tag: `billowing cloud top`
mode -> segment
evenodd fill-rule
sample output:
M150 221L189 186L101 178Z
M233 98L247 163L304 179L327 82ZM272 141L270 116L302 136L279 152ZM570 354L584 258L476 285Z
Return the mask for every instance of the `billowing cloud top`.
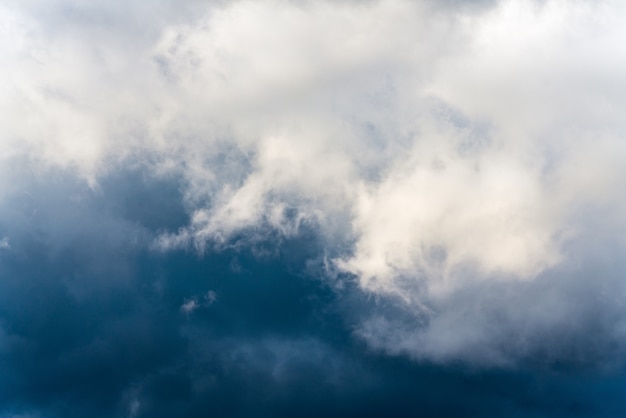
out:
M352 335L379 352L435 363L460 362L489 367L541 362L601 366L615 366L625 351L626 315L622 302L626 222L623 186L626 182L626 47L626 4L618 1L511 0L493 1L311 1L109 2L86 4L70 0L9 1L0 6L0 158L3 165L0 192L5 225L23 223L0 231L0 255L14 253L17 236L33 228L27 219L16 221L16 196L37 191L45 202L50 172L108 202L106 182L123 172L138 171L157 182L175 181L178 192L164 196L184 208L183 222L148 223L114 211L115 236L133 236L138 245L164 257L183 249L197 251L200 256L243 248L272 253L283 242L314 235L306 269L336 292L367 294L365 302L339 308L353 322ZM222 302L217 291L206 289L182 299L176 308L188 316ZM68 243L85 233L50 208L51 223L63 224L45 236ZM96 240L102 231L87 228Z

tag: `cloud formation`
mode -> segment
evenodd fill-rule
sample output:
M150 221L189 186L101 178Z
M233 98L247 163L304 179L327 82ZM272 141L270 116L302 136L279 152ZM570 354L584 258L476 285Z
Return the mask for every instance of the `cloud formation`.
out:
M189 216L184 225L159 223L153 232L131 226L141 245L166 251L193 247L201 253L235 247L263 248L259 243L292 239L313 230L321 243L310 265L325 265L315 273L334 283L356 281L359 290L373 295L371 306L362 310L354 332L376 350L422 360L504 366L539 358L577 363L602 363L622 352L625 312L614 295L624 292L621 282L625 202L619 191L626 178L624 126L626 52L623 47L625 7L617 1L580 1L418 2L400 1L338 2L242 1L186 4L179 8L171 2L88 5L60 0L44 5L37 2L8 2L0 11L2 70L0 153L7 168L23 164L38 175L61 169L97 190L109 175L123 169L140 169L159 179L177 179L180 183L180 204ZM187 313L194 312L201 303L190 295L176 303ZM582 340L592 327L599 331L593 348ZM11 182L1 181L0 200L13 194ZM376 306L378 298L394 300L389 311Z

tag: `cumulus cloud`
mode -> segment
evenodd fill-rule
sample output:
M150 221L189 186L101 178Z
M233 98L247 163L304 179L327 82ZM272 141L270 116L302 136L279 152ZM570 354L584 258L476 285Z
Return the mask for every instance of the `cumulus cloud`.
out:
M504 364L512 358L551 349L540 337L551 330L563 330L571 314L596 318L595 303L576 304L583 291L623 290L610 263L602 260L603 248L623 248L598 232L623 234L625 201L618 191L626 179L624 127L626 51L622 46L626 8L618 2L502 0L461 8L457 2L296 2L270 0L261 2L241 1L188 5L172 16L172 5L162 1L153 12L133 1L130 8L114 2L104 10L63 1L53 2L48 15L64 16L63 25L40 15L36 2L5 4L0 12L3 84L0 101L3 116L0 149L4 161L22 159L43 172L54 166L69 170L96 188L103 175L119 167L142 166L156 176L182 176L184 203L191 217L187 226L159 234L153 246L164 250L195 245L198 250L230 245L244 235L249 242L270 237L295 237L305 228L318 231L331 269L376 296L397 298L409 321L381 315L364 320L355 332L376 348L434 360L471 359L481 350L481 362ZM626 317L618 304L608 304L601 315ZM622 333L619 319L603 333L611 341ZM202 302L192 297L179 308L191 314ZM589 266L599 263L593 287L587 288ZM105 25L87 25L91 15L109 18ZM522 328L525 340L517 344L509 337ZM564 334L577 340L583 329ZM538 301L537 313L529 308Z

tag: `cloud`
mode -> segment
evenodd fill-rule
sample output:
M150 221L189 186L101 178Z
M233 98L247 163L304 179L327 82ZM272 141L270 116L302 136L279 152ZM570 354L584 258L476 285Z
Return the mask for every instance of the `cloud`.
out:
M303 224L298 233L287 238L277 231L267 240L253 240L246 234L217 251L209 247L202 256L191 250L151 251L150 242L162 231L176 231L188 223L179 179L155 176L149 169L121 171L98 178L98 187L90 188L70 171L50 170L42 176L26 165L14 167L0 205L0 231L11 237L12 250L0 252L0 415L54 418L129 416L144 417L203 417L209 412L222 416L385 416L413 416L416 410L429 416L463 417L470 411L477 416L623 416L624 375L609 367L623 351L621 300L620 247L613 246L614 253L597 252L596 266L587 265L582 273L573 269L543 280L511 281L470 281L431 308L437 315L430 317L400 301L361 290L358 282L337 277L340 286L322 273L327 240L314 225ZM595 241L570 251L605 248L608 234L597 227ZM192 299L201 306L188 316L180 313L181 302ZM510 367L513 354L524 361ZM604 280L584 280L585 276Z
M196 299L188 299L181 305L180 309L182 313L183 311L187 316L199 307L199 305Z
M217 301L217 295L214 291L210 290L201 298L200 302L197 297L193 297L185 299L184 303L180 307L181 312L182 312L188 316L196 310L202 307L208 307Z
M320 241L313 259L326 258L329 273L378 298L398 299L398 309L379 314L375 306L366 307L355 332L376 350L439 362L466 361L487 365L510 365L544 353L549 358L585 356L584 348L573 353L563 348L579 341L596 320L604 326L597 340L608 347L621 338L624 313L619 304L591 302L586 295L621 294L620 265L611 261L621 253L624 227L624 200L617 191L626 179L623 133L624 87L624 6L617 2L507 0L498 2L295 2L290 1L190 3L177 12L172 2L159 2L153 11L139 2L92 6L60 1L44 7L36 2L6 4L0 12L3 87L0 104L4 118L0 151L6 164L24 164L40 178L57 169L83 180L95 191L114 172L138 169L157 179L176 179L182 193L174 198L187 214L170 223L151 212L152 224L144 219L139 204L123 216L142 218L147 224L134 229L139 242L165 251L193 247L205 255L216 249L249 247L272 254L263 243L292 239L314 232ZM186 293L176 301L184 312L193 313L202 302ZM67 219L53 240L72 239L72 219ZM15 196L11 185L2 181L0 196ZM570 317L579 317L586 326L568 327ZM121 235L132 226L111 220ZM562 340L545 340L550 331L564 333Z

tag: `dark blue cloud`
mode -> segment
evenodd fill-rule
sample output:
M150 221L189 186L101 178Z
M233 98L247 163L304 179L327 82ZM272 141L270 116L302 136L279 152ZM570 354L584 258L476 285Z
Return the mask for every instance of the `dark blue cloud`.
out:
M620 400L624 394L624 378L618 374L604 374L571 364L561 368L528 365L509 371L480 370L463 364L439 366L374 352L352 334L361 309L373 301L349 285L340 290L306 272L307 266L323 252L314 230L304 231L295 239L273 239L207 251L203 256L191 251L154 252L148 244L157 232L175 230L188 222L177 181L155 179L143 172L125 172L110 176L92 190L59 172L45 176L27 175L16 177L16 189L2 203L2 231L11 244L0 253L0 366L0 412L47 417L79 417L330 416L535 417L620 416L626 412ZM391 312L394 305L380 299L375 310ZM188 301L195 301L194 309L180 309Z

